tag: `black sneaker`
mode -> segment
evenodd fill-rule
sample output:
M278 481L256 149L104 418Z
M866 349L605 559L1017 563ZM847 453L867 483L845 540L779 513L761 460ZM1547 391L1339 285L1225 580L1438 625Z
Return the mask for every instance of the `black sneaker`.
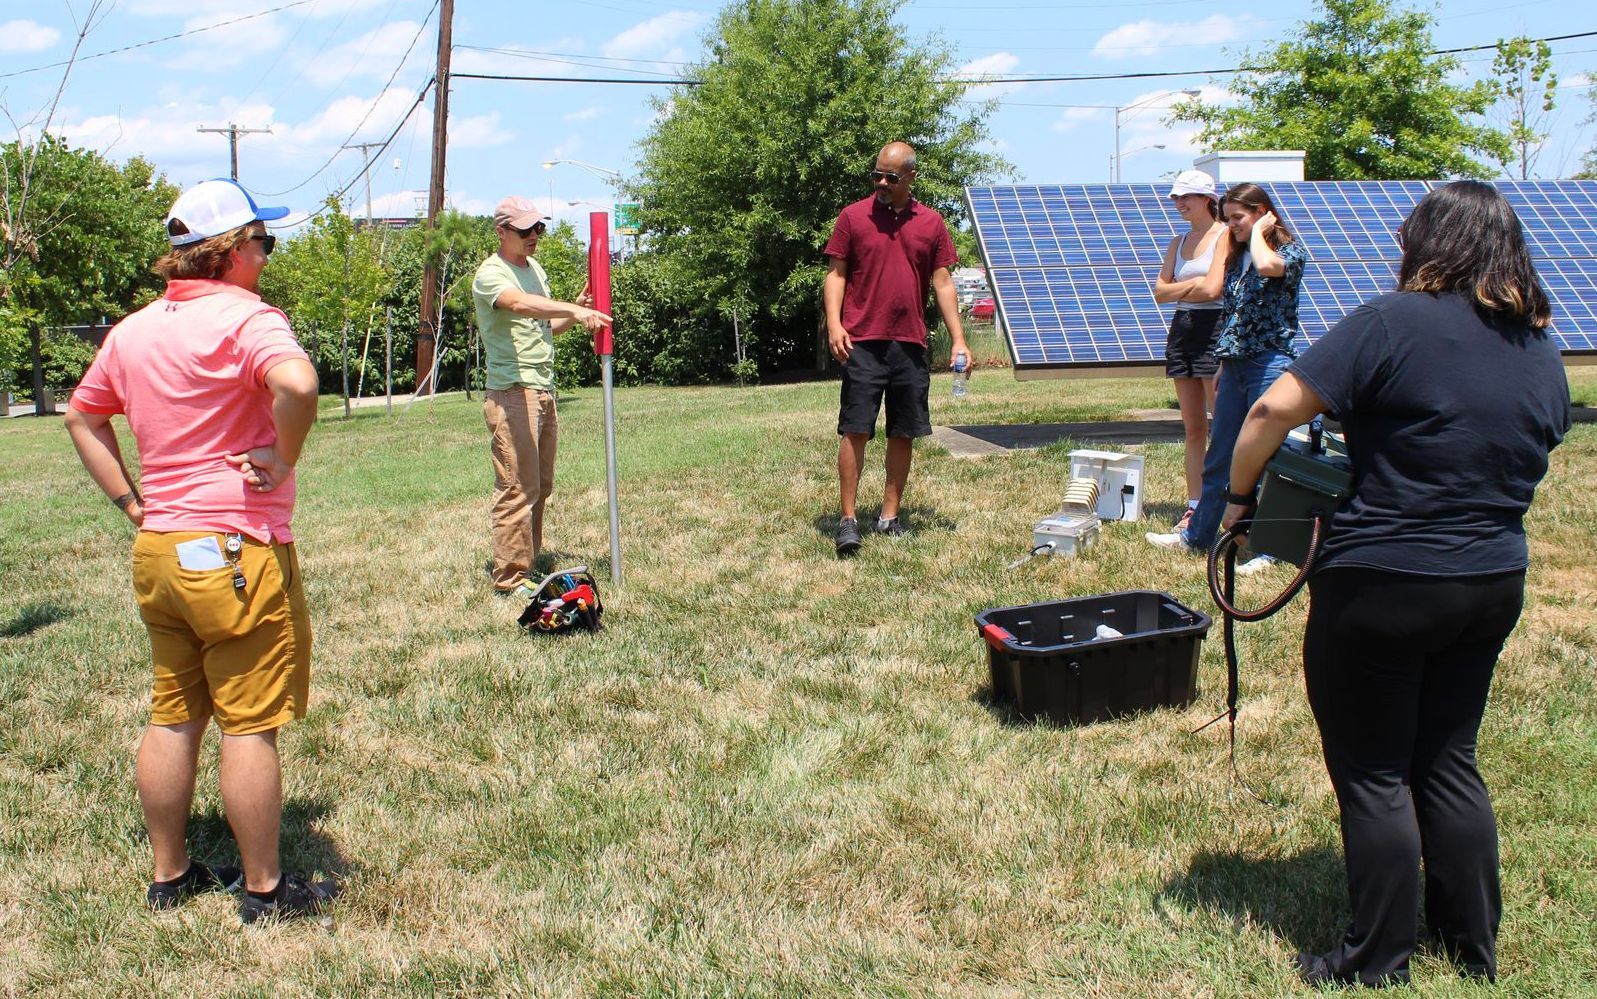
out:
M240 916L243 923L252 924L262 920L289 920L320 914L324 906L337 896L337 886L333 881L309 882L297 876L284 873L270 898L264 899L246 890L240 900Z
M839 523L836 534L836 550L839 557L846 557L851 556L857 552L861 545L861 537L856 518L842 518Z
M231 866L210 867L197 861L191 861L190 867L184 874L173 880L152 882L147 891L147 904L153 910L165 910L177 907L196 894L220 891L232 892L242 888L242 873L239 868Z
M895 517L884 520L879 519L875 527L875 533L895 538L901 538L908 534L909 530L899 517Z

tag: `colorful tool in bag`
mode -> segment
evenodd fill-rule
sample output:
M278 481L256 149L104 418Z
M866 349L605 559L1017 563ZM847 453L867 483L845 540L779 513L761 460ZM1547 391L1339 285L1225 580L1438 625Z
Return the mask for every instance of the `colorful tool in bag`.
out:
M517 622L530 633L558 634L578 629L597 631L602 627L603 606L596 583L587 566L578 566L550 573L539 583L529 604Z

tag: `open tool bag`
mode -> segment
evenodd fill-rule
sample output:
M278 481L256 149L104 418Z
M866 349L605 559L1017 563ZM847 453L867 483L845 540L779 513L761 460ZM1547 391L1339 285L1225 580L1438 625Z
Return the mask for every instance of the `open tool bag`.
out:
M580 629L597 632L602 626L603 606L595 580L586 565L552 572L538 584L534 595L518 620L519 625L532 634L558 634Z

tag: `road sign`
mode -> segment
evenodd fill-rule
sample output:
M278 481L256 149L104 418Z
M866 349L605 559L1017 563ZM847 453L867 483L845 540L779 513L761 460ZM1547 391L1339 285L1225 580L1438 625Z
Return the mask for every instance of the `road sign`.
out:
M636 235L640 233L641 229L638 215L640 207L639 203L614 203L615 233L622 235Z

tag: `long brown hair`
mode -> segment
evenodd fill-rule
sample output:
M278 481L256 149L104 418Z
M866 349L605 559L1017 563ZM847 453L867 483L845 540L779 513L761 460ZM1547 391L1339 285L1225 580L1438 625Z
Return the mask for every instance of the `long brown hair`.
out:
M1456 181L1431 191L1408 216L1399 231L1404 248L1398 283L1400 291L1439 293L1458 292L1469 295L1476 311L1485 321L1523 323L1540 330L1551 325L1551 306L1531 260L1520 221L1503 195L1492 186L1476 181Z
M1233 202L1251 211L1272 212L1276 215L1276 224L1266 236L1266 243L1274 250L1294 241L1295 237L1288 228L1280 211L1274 205L1267 192L1257 184L1246 182L1229 187L1220 201L1220 210L1223 216L1225 203Z

